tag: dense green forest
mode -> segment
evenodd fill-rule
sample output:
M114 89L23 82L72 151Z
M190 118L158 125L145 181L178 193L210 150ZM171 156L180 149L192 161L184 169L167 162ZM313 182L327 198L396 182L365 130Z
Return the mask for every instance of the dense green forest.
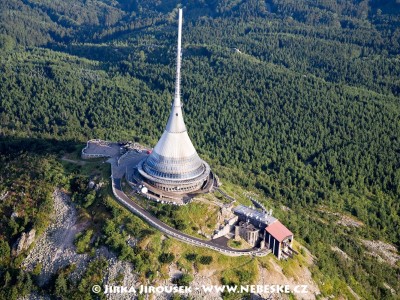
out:
M184 7L182 80L185 117L190 135L200 154L209 162L222 179L260 192L278 209L282 204L292 209L280 216L297 237L316 257L316 266L326 277L318 279L323 283L332 282L332 289L325 289L325 294L339 295L342 285L347 284L361 296L368 299L389 299L396 298L384 284L391 286L399 294L399 266L389 266L370 256L359 239L382 240L400 246L400 3L396 1L322 0L318 1L294 0L241 1L215 0L161 1L53 0L8 0L0 2L0 134L6 140L14 137L82 142L89 138L100 138L113 140L134 140L153 146L161 134L168 116L173 91L177 7ZM352 215L366 224L359 228L342 228L320 208ZM330 248L336 245L356 260L343 262ZM28 152L24 154L34 161L36 153ZM320 222L321 218L327 218L329 223Z

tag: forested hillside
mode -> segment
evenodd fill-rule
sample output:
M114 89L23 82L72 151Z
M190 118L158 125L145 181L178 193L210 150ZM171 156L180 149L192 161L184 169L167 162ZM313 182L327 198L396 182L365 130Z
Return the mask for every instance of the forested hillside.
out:
M185 116L190 136L201 154L224 180L239 184L249 189L258 189L278 210L282 204L291 209L280 216L316 257L316 267L326 276L319 279L325 295L340 295L346 284L366 299L391 299L399 296L399 266L388 265L369 254L360 239L381 240L400 246L400 5L396 0L377 1L341 0L308 1L304 0L183 1L33 0L4 0L0 4L0 129L3 140L13 137L83 141L89 138L132 140L154 145L161 134L168 116L173 91L177 7L184 7L182 84ZM354 229L340 226L328 211L351 215L365 225ZM354 260L342 260L332 249L337 245ZM387 286L396 290L396 297Z

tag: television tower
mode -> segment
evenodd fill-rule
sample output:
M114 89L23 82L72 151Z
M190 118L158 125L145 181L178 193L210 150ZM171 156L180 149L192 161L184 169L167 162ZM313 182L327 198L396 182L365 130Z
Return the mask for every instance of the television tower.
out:
M176 77L174 99L172 105L168 121L166 126L164 132L150 155L140 162L137 168L140 175L149 188L153 193L164 196L167 194L185 194L201 190L208 186L212 187L212 185L206 183L212 179L209 165L199 157L189 137L183 116L180 89L181 62L182 54L181 48L182 28L182 9L179 9L178 37L177 48Z

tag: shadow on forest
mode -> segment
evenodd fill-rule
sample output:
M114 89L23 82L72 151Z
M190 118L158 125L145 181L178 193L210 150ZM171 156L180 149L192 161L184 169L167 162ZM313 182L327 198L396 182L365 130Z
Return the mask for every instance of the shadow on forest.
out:
M82 146L85 144L83 143L71 140L63 141L58 140L54 139L32 138L28 138L8 137L0 136L0 155L18 155L24 152L32 153L39 155L44 155L48 154L61 155L67 152L72 152L76 150L78 146Z
M132 49L128 47L109 46L99 45L70 45L66 46L62 45L53 45L48 47L54 51L61 52L80 57L105 63L114 63L125 60L132 51Z

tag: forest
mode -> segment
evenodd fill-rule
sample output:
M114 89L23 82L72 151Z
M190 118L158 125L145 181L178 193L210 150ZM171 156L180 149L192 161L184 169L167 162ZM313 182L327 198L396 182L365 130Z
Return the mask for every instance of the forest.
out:
M62 149L48 155L30 148L28 141L57 141L67 148L93 138L113 140L134 140L153 147L161 135L167 119L173 94L177 7L184 8L182 84L185 118L190 136L202 158L209 162L221 179L258 192L268 200L299 241L315 255L320 282L329 283L324 286L324 295L340 295L340 287L347 284L365 299L395 299L387 284L400 294L400 266L391 266L372 257L360 240L382 240L400 247L400 5L396 0L375 1L345 0L306 1L302 0L253 0L120 1L97 0L80 1L7 0L0 3L0 129L1 171L0 192L12 183L5 179L17 156L25 158L26 164L36 164L43 154L53 164ZM358 228L346 228L336 225L336 219L325 211L349 214L365 225ZM13 225L0 233L1 243L11 235L10 247L19 227ZM336 245L356 260L341 261L331 247ZM39 174L13 172L21 180L33 181ZM40 177L47 182L68 185L63 178ZM46 199L47 188L36 192L38 199ZM15 140L24 142L24 147L15 149ZM289 212L280 211L280 206L289 207ZM21 220L19 226L27 226L28 220ZM5 281L1 269L0 284Z

